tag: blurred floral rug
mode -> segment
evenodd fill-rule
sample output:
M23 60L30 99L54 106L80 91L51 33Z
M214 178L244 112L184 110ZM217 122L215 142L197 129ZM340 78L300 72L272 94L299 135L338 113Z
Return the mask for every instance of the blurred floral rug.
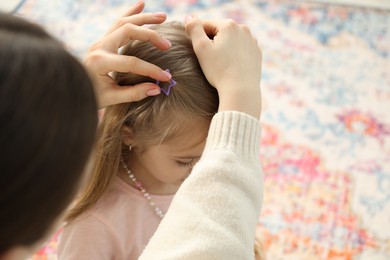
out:
M170 20L183 20L186 14L192 13L202 18L231 18L249 25L263 47L263 64L262 87L264 99L264 111L262 117L263 130L261 156L265 174L264 206L259 220L258 233L262 240L268 259L356 259L379 260L390 259L390 12L385 10L317 4L311 2L293 1L164 0L160 1L147 1L147 11L167 11ZM64 41L71 51L81 58L86 54L88 46L101 36L114 20L126 10L134 1L114 0L57 0L53 1L37 0L25 0L14 12L44 25L51 32ZM57 235L32 259L56 259Z

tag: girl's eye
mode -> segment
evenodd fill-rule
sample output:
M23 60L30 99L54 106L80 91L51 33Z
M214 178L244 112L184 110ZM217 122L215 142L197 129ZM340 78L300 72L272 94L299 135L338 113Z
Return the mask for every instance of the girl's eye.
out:
M175 162L179 165L177 166L184 167L192 167L193 165L193 160L192 160L188 162L177 161Z

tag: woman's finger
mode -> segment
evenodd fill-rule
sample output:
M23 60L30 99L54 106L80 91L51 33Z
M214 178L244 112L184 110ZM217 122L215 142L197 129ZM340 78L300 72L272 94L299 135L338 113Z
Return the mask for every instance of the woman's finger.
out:
M171 47L171 43L160 35L159 33L148 28L144 27L137 26L132 24L125 24L102 39L95 45L95 49L103 49L113 53L117 53L118 49L128 43L129 41L134 40L146 41L150 42L158 48L162 50L166 50Z
M162 12L157 12L153 13L148 13L136 14L131 16L127 16L119 18L112 26L106 34L107 35L111 33L116 30L122 26L126 24L133 24L139 26L141 26L147 24L159 24L165 21L167 17L166 13Z
M139 1L138 1L125 12L119 20L126 17L135 15L141 13L143 10L145 5L143 1L141 0ZM117 23L114 23L106 33L105 35L107 35L118 28L118 27Z
M201 22L204 29L204 30L209 37L213 38L213 37L218 35L219 32L223 29L231 29L241 27L243 26L239 24L238 23L231 19L226 19L224 20L202 20Z
M138 101L143 99L149 96L155 96L161 93L160 87L158 85L151 83L141 83L131 86L120 86L114 85L109 91L108 89L105 96L104 94L105 100L101 100L104 106L108 106L114 104L132 102Z
M196 53L197 48L198 49L202 49L206 47L210 44L211 44L210 39L208 36L202 23L198 18L194 17L190 18L192 19L187 19L186 25L185 26L186 30L190 36Z
M225 29L228 27L236 27L234 28L240 27L245 28L245 31L249 32L249 28L245 25L238 24L238 23L231 19L217 20L200 20L195 17L192 17L192 19L187 19L185 27L189 33L194 29L196 30L196 27L202 26L204 31L209 38L213 38L213 37L218 35L219 31L223 28Z
M111 71L127 73L131 73L139 75L147 76L154 79L162 81L167 81L171 79L171 75L157 66L153 64L147 62L141 59L131 56L119 55L105 52L101 51L96 51L90 54L85 61L88 67L92 67L99 75L106 75Z
M145 4L143 0L138 0L135 4L126 11L122 16L122 18L129 16L132 16L141 13L144 9L145 8ZM107 32L106 35L107 35L114 31L120 27L117 23L114 23L111 27Z
M143 10L145 6L145 4L143 0L139 0L131 7L122 15L123 17L127 16L131 16L135 14L137 14L143 11Z

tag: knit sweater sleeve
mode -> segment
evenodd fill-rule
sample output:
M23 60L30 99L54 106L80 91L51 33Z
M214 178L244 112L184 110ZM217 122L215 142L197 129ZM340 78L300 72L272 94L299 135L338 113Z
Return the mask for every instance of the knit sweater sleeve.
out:
M143 260L154 259L190 259L254 259L253 247L256 227L262 203L262 172L259 160L259 147L260 125L258 120L244 113L230 111L217 113L213 118L210 128L206 146L201 159L194 168L191 175L183 184L173 200L169 210L152 238L139 259Z

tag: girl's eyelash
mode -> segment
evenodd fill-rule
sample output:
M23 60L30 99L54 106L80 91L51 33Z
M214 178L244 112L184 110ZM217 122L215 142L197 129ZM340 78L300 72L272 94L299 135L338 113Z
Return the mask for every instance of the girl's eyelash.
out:
M191 162L183 162L177 161L175 162L179 165L177 166L184 167L189 167L193 166L193 160L189 161Z

